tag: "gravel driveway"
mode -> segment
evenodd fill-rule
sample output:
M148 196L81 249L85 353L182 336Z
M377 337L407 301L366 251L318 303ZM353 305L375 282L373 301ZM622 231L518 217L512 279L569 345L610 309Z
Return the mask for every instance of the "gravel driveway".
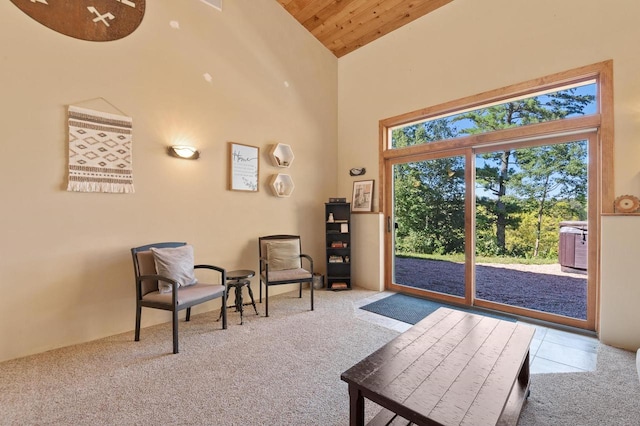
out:
M586 306L587 284L586 275L562 272L559 264L541 265L506 264L476 264L476 280L477 298L561 315L579 319L586 319ZM396 257L395 281L399 284L464 297L464 265L460 263L411 258Z

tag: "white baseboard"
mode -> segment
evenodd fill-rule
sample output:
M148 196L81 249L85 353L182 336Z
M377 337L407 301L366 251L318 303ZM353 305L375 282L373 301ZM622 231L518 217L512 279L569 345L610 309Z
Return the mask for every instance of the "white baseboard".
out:
M636 361L637 369L639 378L640 380L640 349L638 349L637 354Z

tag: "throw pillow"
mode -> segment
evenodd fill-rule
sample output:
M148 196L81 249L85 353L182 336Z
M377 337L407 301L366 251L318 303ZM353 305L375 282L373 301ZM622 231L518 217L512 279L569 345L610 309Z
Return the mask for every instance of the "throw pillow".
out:
M267 258L269 262L269 270L283 270L296 269L301 267L299 240L284 240L282 241L272 241L267 244Z
M173 248L151 248L154 258L157 273L177 281L179 286L187 286L197 283L194 271L194 252L191 244ZM173 287L168 283L164 281L158 281L159 293L170 293Z

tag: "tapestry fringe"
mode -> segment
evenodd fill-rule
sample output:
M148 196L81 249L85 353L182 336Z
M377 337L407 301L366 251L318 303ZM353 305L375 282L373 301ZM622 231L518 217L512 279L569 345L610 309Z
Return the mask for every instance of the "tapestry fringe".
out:
M67 191L80 192L93 192L116 193L133 193L135 192L133 184L99 183L101 182L82 182L70 181L68 184Z

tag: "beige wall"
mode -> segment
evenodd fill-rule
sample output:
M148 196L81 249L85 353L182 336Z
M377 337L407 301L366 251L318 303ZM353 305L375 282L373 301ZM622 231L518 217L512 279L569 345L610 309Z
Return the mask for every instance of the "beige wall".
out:
M639 151L640 117L640 57L634 53L640 30L635 21L640 14L640 4L634 0L596 1L458 0L337 61L273 0L227 0L222 14L198 1L149 0L143 24L131 35L115 42L95 43L65 37L31 20L10 2L0 2L0 114L3 131L1 143L2 245L0 252L0 361L130 330L134 321L134 293L129 247L156 241L185 240L195 245L196 261L215 263L230 269L256 266L257 235L280 232L300 233L320 269L323 263L323 203L329 196L351 196L352 181L378 177L378 120L398 114L607 59L614 59L616 151L616 194L640 194ZM113 112L117 108L134 118L134 172L136 193L131 195L66 193L66 107L71 104ZM616 249L640 256L639 245L622 238L620 245L607 243L603 250L602 338L608 343L631 348L640 346L640 332L627 325L640 323L640 286L611 260ZM382 215L354 215L354 284L378 290L382 284L381 241ZM261 147L261 190L257 195L226 191L227 140ZM277 172L265 155L274 142L291 144L297 158L289 171L297 186L290 199L272 197L266 185L270 175ZM164 146L185 139L202 149L202 158L194 163L166 157ZM616 216L604 221L605 242L617 240L626 232ZM167 321L166 313L144 310L143 325ZM354 178L347 175L350 167L367 167L367 176ZM215 309L220 305L214 301L196 310ZM169 21L179 21L181 30L171 29ZM214 76L211 84L202 79L204 72Z
M640 280L638 274L638 260L640 253L638 246L640 239L640 216L626 216L620 217L604 216L602 223L602 280L608 285L603 285L601 291L602 309L601 314L602 318L600 334L603 341L613 345L620 345L629 349L635 349L640 348L640 334L639 327L640 321L638 305L640 301Z
M257 236L272 233L300 233L304 249L316 258L319 269L323 264L323 202L335 193L337 182L337 59L301 27L275 0L227 0L221 13L199 1L149 0L142 25L131 35L118 41L98 43L79 40L56 33L28 17L10 2L0 2L0 117L3 133L0 141L2 210L2 245L0 249L0 361L134 329L135 294L129 248L157 241L184 240L194 244L197 262L218 264L228 269L257 267ZM120 110L134 118L133 154L135 194L66 193L67 137L65 114L71 104L112 112ZM260 193L227 191L227 145L228 140L261 147ZM291 144L296 158L289 172L297 186L291 198L275 198L266 186L270 175L278 171L266 158L271 143ZM183 161L166 156L165 147L183 139L199 147L203 153L199 161ZM169 320L168 314L147 309L143 313L143 326ZM220 307L217 301L198 308L196 312ZM179 31L170 27L170 21L179 21ZM204 81L204 72L214 77L211 83Z
M348 197L354 179L348 176L348 169L355 166L368 168L366 178L378 179L378 121L385 118L558 72L610 59L614 60L615 116L615 194L640 194L640 145L638 141L640 134L640 58L636 46L640 33L636 20L640 13L640 3L635 0L618 0L606 3L596 0L543 0L534 2L521 0L456 0L434 12L344 57L339 60L339 118L338 191ZM629 348L640 347L640 328L622 327L627 333L607 334L625 324L640 324L640 284L603 263L603 270L610 271L602 282L602 295L619 295L603 299L601 337L606 343ZM640 257L640 245L623 238L618 249ZM625 232L622 227L606 226L607 240L616 240ZM610 244L603 249L602 262L612 260L614 245ZM377 233L379 228L372 220L365 233ZM633 303L618 304L620 297ZM616 216L606 220L612 222L622 219ZM354 249L360 246L357 234ZM381 235L376 244L382 245Z

